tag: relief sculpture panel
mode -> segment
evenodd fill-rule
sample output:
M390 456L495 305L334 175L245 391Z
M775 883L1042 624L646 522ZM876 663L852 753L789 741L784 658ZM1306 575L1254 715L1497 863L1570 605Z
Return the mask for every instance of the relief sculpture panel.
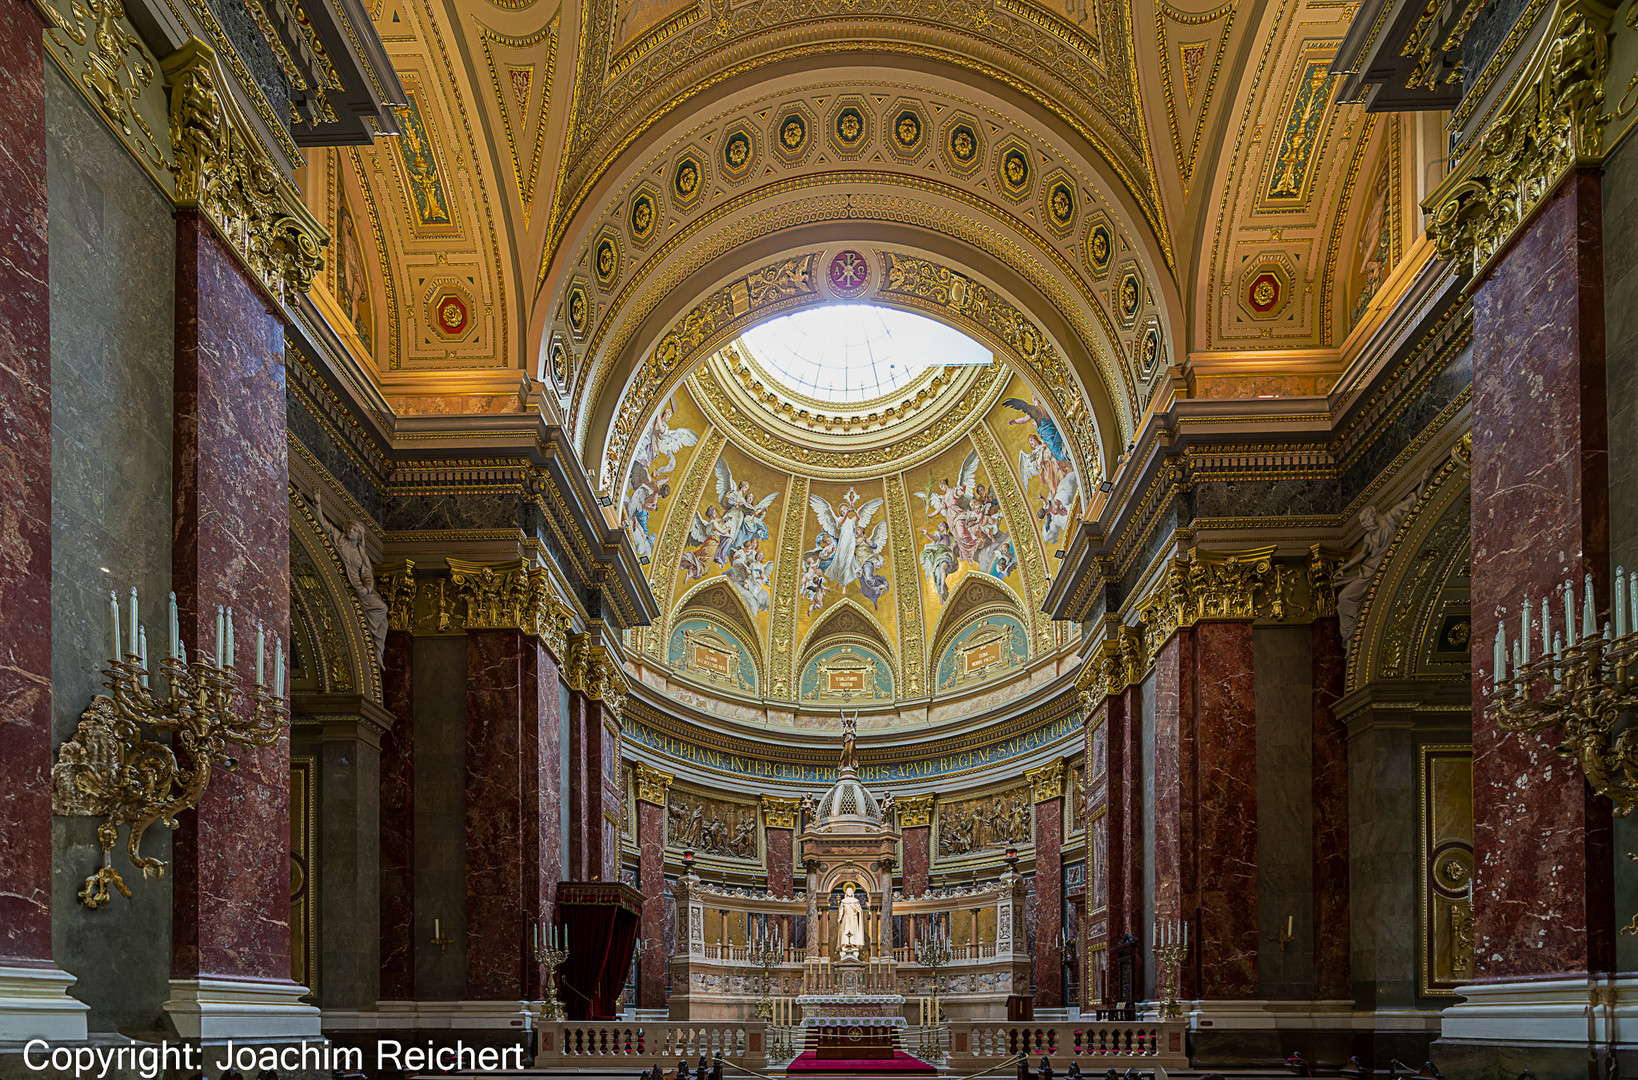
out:
M703 855L752 861L759 858L757 830L758 804L732 802L708 798L674 787L669 794L667 813L666 847L673 850L690 850Z
M951 858L978 852L1030 844L1032 836L1032 802L1030 789L1025 785L1013 789L959 802L940 804L937 813L938 854L940 858Z

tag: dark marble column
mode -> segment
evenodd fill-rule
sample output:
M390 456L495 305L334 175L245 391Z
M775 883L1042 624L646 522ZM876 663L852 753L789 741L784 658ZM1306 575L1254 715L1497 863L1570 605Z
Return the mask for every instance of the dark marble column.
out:
M583 691L571 692L571 768L576 782L571 808L571 847L575 880L598 881L619 879L620 818L622 810L619 779L620 757L620 721L605 701L587 697Z
M596 733L598 708L583 693L571 690L568 731L570 740L569 764L570 776L568 807L570 848L566 879L579 881L594 880L593 861L594 847L590 819L592 798L588 790L588 732Z
M184 210L177 215L173 464L174 505L172 571L184 640L195 657L214 649L214 610L220 605L234 608L239 642L248 644L259 621L271 636L288 639L288 514L283 324L257 284L198 213ZM221 1034L234 1032L245 994L224 992L219 980L251 981L264 999L291 992L288 890L289 741L281 739L267 748L238 750L236 771L217 770L195 813L183 813L174 841L173 986L167 1009L180 1033L212 1038L213 1017L221 1018ZM290 1034L317 1034L317 1010L304 1010L292 1000L283 1015ZM240 644L240 667L253 662Z
M530 952L532 927L550 915L559 868L559 828L551 808L556 805L558 749L556 667L540 642L512 628L468 631L466 701L466 996L472 1000L518 1000L537 996L541 973Z
M935 796L928 794L902 798L898 802L898 820L901 831L902 862L901 873L903 895L907 898L923 895L930 886L931 840L931 821ZM907 929L912 941L915 933Z
M1483 982L1612 969L1614 953L1610 803L1594 795L1578 767L1564 765L1553 752L1559 733L1524 736L1501 732L1479 706L1493 677L1490 648L1500 618L1507 621L1509 640L1517 634L1521 601L1541 598L1570 578L1579 599L1584 574L1592 573L1600 604L1609 604L1609 501L1600 179L1592 172L1573 174L1519 233L1479 287L1474 297L1471 545L1474 715L1475 981ZM1555 605L1555 624L1562 624L1562 603Z
M1035 1003L1037 1007L1051 1009L1063 1007L1062 946L1060 940L1063 925L1062 858L1064 767L1060 761L1025 774L1033 784L1035 797L1033 836L1035 861L1036 927L1033 959L1035 971Z
M760 807L764 828L768 890L775 897L788 898L794 894L794 835L800 808L798 799L763 795Z
M1258 951L1255 706L1251 623L1206 623L1177 632L1162 648L1155 666L1155 909L1158 920L1182 919L1190 924L1190 947L1182 966L1179 999L1250 999L1258 994Z
M1313 839L1312 904L1314 997L1319 1000L1342 1000L1352 997L1350 970L1348 735L1346 725L1337 720L1333 709L1345 686L1345 656L1335 616L1317 620L1311 627L1312 657L1312 743L1311 792L1313 812Z
M380 999L403 1002L415 998L414 967L414 789L413 636L406 630L388 630L383 670L383 695L387 710L396 720L382 740L380 767Z
M664 870L666 802L672 775L639 762L636 767L637 805L637 840L639 851L638 885L643 898L639 936L647 947L640 960L637 1008L662 1009L666 1007L665 987L667 960L664 942L666 900Z

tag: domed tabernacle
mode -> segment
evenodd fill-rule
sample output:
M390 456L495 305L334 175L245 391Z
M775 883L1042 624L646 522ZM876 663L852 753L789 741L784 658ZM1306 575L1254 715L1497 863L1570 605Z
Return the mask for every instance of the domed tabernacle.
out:
M845 824L856 824L877 826L883 823L879 803L856 777L852 768L843 770L843 774L819 800L814 827L823 828Z

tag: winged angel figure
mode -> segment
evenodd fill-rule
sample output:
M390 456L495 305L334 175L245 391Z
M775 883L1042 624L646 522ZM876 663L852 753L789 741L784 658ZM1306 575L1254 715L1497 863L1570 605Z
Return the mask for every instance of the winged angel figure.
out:
M1027 492L1031 481L1038 478L1050 494L1036 494L1042 505L1036 513L1042 524L1043 538L1047 544L1055 544L1062 537L1072 515L1079 490L1079 479L1069 458L1068 450L1060 430L1048 411L1037 398L1028 403L1018 398L1007 398L1001 405L1024 414L1008 421L1008 425L1031 424L1035 430L1027 437L1027 448L1019 452L1020 478Z
M654 537L650 525L650 515L658 510L661 501L670 495L670 474L677 464L677 452L698 443L698 434L687 427L671 427L670 422L675 414L674 404L669 398L643 435L633 461L625 505L627 529L638 555L646 557L653 553Z
M812 610L822 604L825 593L832 588L845 592L848 586L857 583L863 595L876 607L890 585L880 572L884 563L889 534L888 522L882 520L870 531L870 525L885 503L880 497L862 503L855 489L850 488L836 508L819 495L810 495L809 504L818 519L820 529L814 548L803 555L802 591Z
M724 576L745 598L755 614L765 611L770 607L770 571L760 550L760 542L771 538L765 519L767 510L779 493L773 491L757 501L748 481L735 481L725 460L719 459L715 466L717 505L707 508L703 514L697 512L686 543L692 549L684 554L681 561L689 581L704 575L707 559L724 570Z
M975 450L965 457L955 485L946 478L934 482L930 472L926 491L914 494L925 501L929 523L942 518L933 530L921 530L928 543L924 545L920 559L923 570L942 601L949 599L948 579L967 566L999 578L1007 577L1017 565L1016 555L995 493L978 479L979 457Z

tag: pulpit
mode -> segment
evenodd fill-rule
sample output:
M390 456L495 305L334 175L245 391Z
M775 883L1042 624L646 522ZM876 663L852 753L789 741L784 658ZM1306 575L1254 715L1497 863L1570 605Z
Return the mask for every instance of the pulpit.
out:
M567 1018L573 1021L614 1019L618 1013L618 1001L629 969L640 923L642 897L636 890L620 882L560 882L557 895L557 921L567 932L569 956L561 971L562 996Z

